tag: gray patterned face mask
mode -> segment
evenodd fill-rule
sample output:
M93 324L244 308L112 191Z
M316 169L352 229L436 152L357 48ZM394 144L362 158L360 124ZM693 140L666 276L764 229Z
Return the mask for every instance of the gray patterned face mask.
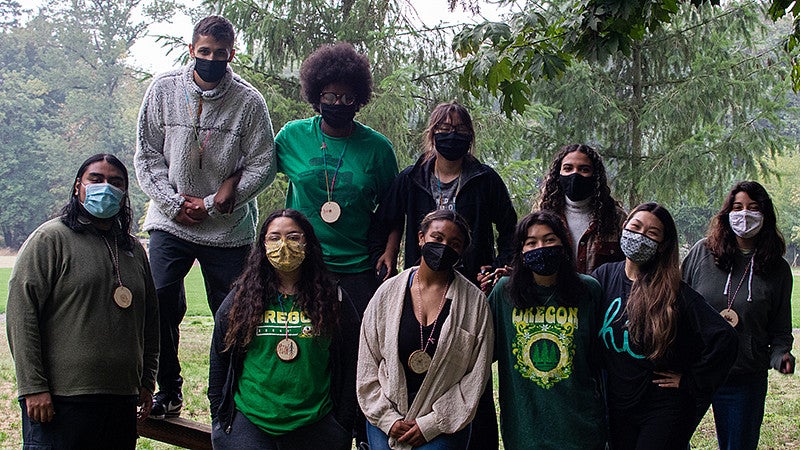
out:
M644 264L650 261L656 254L659 243L647 236L627 229L623 229L620 241L620 245L623 252L628 259L637 264Z

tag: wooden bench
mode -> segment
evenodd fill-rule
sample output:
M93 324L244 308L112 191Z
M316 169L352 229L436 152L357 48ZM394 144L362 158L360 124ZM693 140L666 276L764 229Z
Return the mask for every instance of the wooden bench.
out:
M203 450L211 450L211 426L208 424L197 422L179 417L160 420L149 418L143 422L138 424L138 431L140 436L177 446L190 449Z

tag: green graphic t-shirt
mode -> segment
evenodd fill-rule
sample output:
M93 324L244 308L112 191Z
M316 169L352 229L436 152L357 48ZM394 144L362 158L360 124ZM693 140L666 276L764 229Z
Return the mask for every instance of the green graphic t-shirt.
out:
M258 327L244 359L242 372L234 398L237 409L262 430L273 435L281 435L308 424L315 423L332 410L332 402L329 395L330 383L329 351L330 338L318 336L310 320L303 312L297 310L293 295L280 300L274 300L267 306L263 321ZM299 349L296 359L287 362L280 359L275 351L278 344L286 335L297 343Z
M604 414L597 369L591 361L592 344L596 334L592 333L595 303L600 299L600 286L592 277L580 275L588 288L588 294L574 306L560 306L555 288L537 287L537 306L521 309L514 307L506 291L507 277L502 278L489 296L495 327L495 356L498 361L500 417L502 437L506 448L521 449L592 449L603 448L605 441Z
M321 116L288 122L276 136L275 141L278 160L278 171L283 173L290 179L285 206L300 211L309 219L322 245L324 259L332 271L344 273L362 272L370 269L367 239L370 217L398 173L397 162L390 142L381 134L355 121L352 135L338 139L323 134L320 128ZM328 195L330 190L330 201L338 203L341 209L341 215L335 223L327 223L322 220L320 213L322 205L329 200ZM323 139L326 149L322 149Z

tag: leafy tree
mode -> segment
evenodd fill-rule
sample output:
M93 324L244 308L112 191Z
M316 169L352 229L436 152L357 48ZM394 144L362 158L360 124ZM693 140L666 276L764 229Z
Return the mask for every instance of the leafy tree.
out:
M463 56L471 56L465 68L462 82L465 87L473 92L484 89L501 96L503 110L508 113L525 111L532 98L525 85L538 78L556 78L577 59L603 64L612 56L621 54L628 57L634 57L635 44L648 34L657 33L669 24L680 11L682 5L720 5L719 0L565 0L556 2L543 2L528 1L523 9L504 22L489 22L464 28L454 41L454 48ZM784 50L792 62L791 78L795 91L800 90L800 3L789 0L770 0L769 15L775 20L787 15L794 17L794 28L783 36ZM462 0L468 5L477 6L478 0ZM516 4L511 0L499 0L500 4Z
M144 87L124 64L129 47L145 33L147 21L133 21L133 9L144 7L139 0L116 2L105 0L60 0L42 8L24 26L18 21L10 21L0 29L0 82L3 86L0 95L1 114L4 121L0 169L0 228L7 246L18 247L31 231L48 217L55 215L68 198L75 170L80 162L91 154L102 152L115 153L132 171L131 193L135 214L139 214L144 204L144 196L138 189L132 169L136 116ZM24 12L16 2L3 2L0 8L11 8L8 17L21 18ZM144 11L149 20L163 17L169 9L163 5Z
M787 252L786 257L793 265L797 265L800 258L800 187L797 182L800 171L800 154L792 152L792 154L776 158L773 168L779 174L779 178L771 177L761 181L773 200L778 220L778 227L787 242Z
M765 168L769 158L782 150L788 141L778 133L783 124L776 113L785 107L786 98L779 76L787 70L775 64L777 48L769 43L756 45L763 36L762 15L751 2L721 8L681 6L664 27L642 35L640 39L630 43L630 59L619 52L609 55L605 64L575 61L564 68L561 77L542 80L531 75L523 89L538 109L536 121L540 129L529 155L541 157L542 148L547 152L569 142L593 142L605 156L616 196L630 207L649 199L668 203L703 199L709 190L727 188L735 177L752 177ZM490 81L504 67L503 52L487 45L468 62L466 76L485 77Z
M11 0L0 0L0 30L4 30L4 31L19 25L19 20L23 13L21 6L18 2Z

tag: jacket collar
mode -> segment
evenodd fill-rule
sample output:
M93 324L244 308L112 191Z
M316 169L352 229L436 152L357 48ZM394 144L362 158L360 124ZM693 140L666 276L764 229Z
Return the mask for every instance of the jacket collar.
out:
M216 87L207 91L203 91L194 81L193 75L195 64L195 62L193 58L184 68L183 78L189 91L196 96L202 96L204 100L215 100L223 97L232 84L234 75L232 70L229 65L226 69L226 72L222 79Z
M426 191L429 188L434 171L435 157L425 161L425 154L423 154L416 161L410 173L410 178ZM470 180L487 172L487 167L481 164L475 157L469 155L464 158L462 165L462 186L466 185Z

